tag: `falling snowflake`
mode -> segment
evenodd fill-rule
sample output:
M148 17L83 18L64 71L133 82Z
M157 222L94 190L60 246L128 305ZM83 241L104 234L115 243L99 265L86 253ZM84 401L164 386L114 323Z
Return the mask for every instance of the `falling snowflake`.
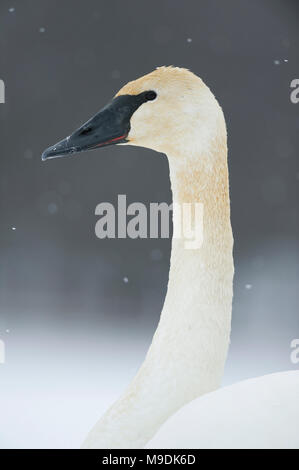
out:
M280 65L280 60L276 60L278 59L274 60L274 64L276 65Z
M57 213L58 209L57 205L56 204L52 202L53 203L49 203L48 206L48 211L50 214L54 214Z
M14 231L16 230L16 227L15 228L14 226L10 228Z
M160 249L156 248L151 251L150 256L153 261L160 261L162 259L163 255L162 251Z
M111 76L113 79L119 79L120 77L120 71L116 69L112 71Z
M252 284L246 284L245 287L248 291L249 290L252 288Z
M16 8L13 7L9 8L8 12L9 11L11 13L12 13L16 10L14 9Z
M27 149L24 153L24 158L27 159L32 159L33 157L33 153L31 149Z
M126 277L124 277L123 280L123 282L127 284L129 281L130 280Z
M47 30L43 27L40 27L39 30L40 33L43 33Z
M192 42L192 38L187 38L187 42L190 43Z

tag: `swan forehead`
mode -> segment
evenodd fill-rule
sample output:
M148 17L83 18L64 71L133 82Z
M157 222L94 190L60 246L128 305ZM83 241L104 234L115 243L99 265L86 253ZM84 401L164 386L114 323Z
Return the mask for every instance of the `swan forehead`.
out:
M116 97L122 95L138 95L143 92L149 90L153 90L159 93L167 92L180 93L192 92L195 88L198 93L198 86L203 86L201 79L188 70L183 68L173 67L160 67L152 72L126 84L116 95Z

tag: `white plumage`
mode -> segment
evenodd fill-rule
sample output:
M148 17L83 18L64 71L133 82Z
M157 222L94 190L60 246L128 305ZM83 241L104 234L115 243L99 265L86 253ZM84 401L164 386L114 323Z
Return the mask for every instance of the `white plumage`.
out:
M219 387L223 372L230 336L233 267L232 250L233 241L231 228L227 160L226 129L224 117L220 106L212 93L199 77L185 69L162 67L143 77L125 85L117 95L137 95L148 90L154 90L158 98L139 107L132 116L130 123L130 131L127 138L130 145L144 146L166 154L169 162L171 186L174 204L173 217L174 229L178 232L181 221L177 209L185 203L203 205L203 227L197 227L198 221L194 220L194 233L203 229L203 244L196 249L187 249L183 238L173 240L167 293L159 324L146 357L136 376L121 397L96 424L89 434L83 448L142 448L154 435L165 420L190 400Z
M171 417L167 421L148 444L146 448L205 448L209 449L224 448L261 448L282 449L299 448L299 371L288 371L249 379L221 389L196 399L183 407Z

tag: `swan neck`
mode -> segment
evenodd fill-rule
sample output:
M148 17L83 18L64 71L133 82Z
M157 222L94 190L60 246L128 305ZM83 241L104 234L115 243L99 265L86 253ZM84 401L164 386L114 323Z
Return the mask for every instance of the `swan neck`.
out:
M173 238L169 279L167 293L159 324L144 362L123 396L106 413L91 432L84 447L109 448L141 448L148 442L166 419L184 404L203 394L216 389L220 385L229 342L231 315L233 269L232 250L232 235L230 221L228 177L226 157L226 145L224 141L207 155L201 153L192 158L180 160L180 155L169 155L170 175L174 206L173 218L174 228L180 224L179 205L186 203L200 203L203 207L203 236L201 245L195 249L186 249L184 238ZM193 226L196 230L196 218Z

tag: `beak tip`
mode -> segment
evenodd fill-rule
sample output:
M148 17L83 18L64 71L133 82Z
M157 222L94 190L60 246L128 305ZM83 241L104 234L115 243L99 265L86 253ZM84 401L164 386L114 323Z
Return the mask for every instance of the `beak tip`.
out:
M44 162L47 158L47 151L46 150L42 153L41 158L41 160Z
M44 150L41 156L41 160L44 161L60 156L63 153L61 152L60 154L58 144L57 144L54 146L49 147L45 150Z
M54 158L55 158L55 154L54 156L52 152L51 153L52 148L50 148L46 149L43 153L42 152L41 159L43 162L49 159Z

